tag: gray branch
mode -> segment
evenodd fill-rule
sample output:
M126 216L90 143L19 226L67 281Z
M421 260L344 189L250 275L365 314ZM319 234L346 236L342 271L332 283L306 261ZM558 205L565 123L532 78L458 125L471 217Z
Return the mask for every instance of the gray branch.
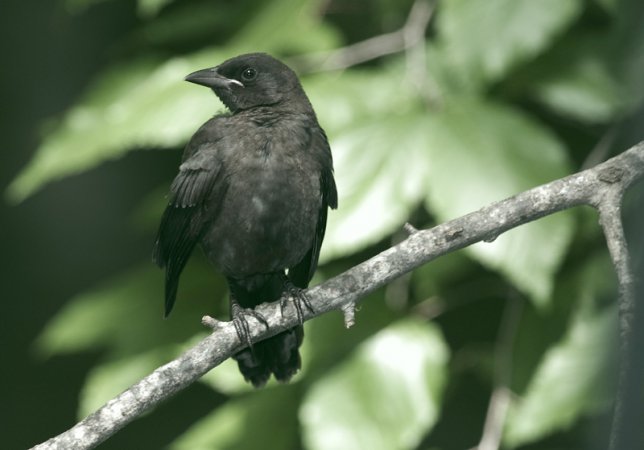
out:
M636 181L644 178L644 141L629 150L595 167L535 188L427 230L416 230L408 225L409 238L345 272L306 291L316 312L303 311L305 321L332 310L344 311L347 324L353 321L353 306L364 296L406 273L441 256L481 241L487 241L513 228L551 214L580 205L589 205L599 210L602 225L618 276L620 288L620 326L624 348L629 348L632 328L634 298L632 274L629 267L620 214L623 193ZM203 322L213 329L213 333L172 361L156 370L67 431L33 448L36 449L86 449L94 447L136 418L197 380L242 348L232 323L219 321L206 317ZM257 309L268 321L269 329L251 321L251 335L255 342L297 325L297 315L293 310L281 315L279 302L261 305ZM615 409L620 416L619 398Z

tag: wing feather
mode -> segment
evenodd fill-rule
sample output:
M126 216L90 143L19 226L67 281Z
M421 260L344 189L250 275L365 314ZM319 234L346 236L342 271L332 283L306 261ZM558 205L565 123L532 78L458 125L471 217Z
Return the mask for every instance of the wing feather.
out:
M292 268L289 269L289 277L296 286L303 289L307 287L317 268L320 252L326 229L328 208L336 209L338 202L337 187L334 179L332 158L330 149L326 135L323 130L319 127L319 133L315 133L318 139L313 139L312 148L315 155L319 158L322 169L320 177L320 185L322 201L318 213L318 217L315 234L312 242L312 246L301 261Z
M165 286L165 316L169 314L175 302L180 274L185 266L195 246L199 241L206 226L216 213L223 193L222 173L221 166L217 164L214 152L205 149L196 152L180 166L180 171L171 185L168 205L164 212L158 232L153 253L153 259L156 264L166 269Z

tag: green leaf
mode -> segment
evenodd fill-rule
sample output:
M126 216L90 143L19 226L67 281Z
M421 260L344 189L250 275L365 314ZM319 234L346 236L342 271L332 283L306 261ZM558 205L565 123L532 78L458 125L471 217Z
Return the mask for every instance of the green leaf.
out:
M238 52L263 51L281 54L298 53L327 50L340 44L337 32L322 21L323 16L319 12L324 2L320 0L272 0L274 1L260 3L263 9L244 25L240 32L231 42L230 46L241 50Z
M424 113L417 98L405 83L402 67L394 65L381 72L357 72L334 78L313 78L306 86L319 113L320 121L329 130L340 198L338 210L331 213L322 254L322 261L349 254L388 235L403 223L421 200L425 198L427 207L442 221L452 219L504 198L568 174L569 170L564 149L553 135L517 110L508 107L450 95L445 100L443 110ZM552 286L552 279L571 236L573 223L565 212L507 233L492 244L478 245L468 252L487 266L499 270L541 304L545 304Z
M90 7L101 2L107 1L109 0L65 0L64 3L67 10L72 13L76 13L81 12Z
M425 190L428 167L428 141L425 117L418 114L400 114L373 121L343 133L332 141L335 160L336 178L340 195L340 208L329 215L329 223L322 252L322 260L349 254L379 240L399 227L423 198Z
M304 369L314 377L320 375L325 376L329 369L342 363L346 358L350 356L357 346L401 317L403 313L392 309L385 300L385 290L381 289L366 296L362 301L363 306L356 311L356 324L349 329L345 327L342 315L339 311L323 315L312 321L307 322L305 326L305 337L301 352Z
M165 6L171 3L176 0L138 0L137 4L137 8L139 15L145 18L150 18L157 15Z
M487 82L499 80L511 69L520 63L526 62L540 53L577 18L582 8L582 2L577 0L452 0L440 4L438 20L439 39L445 47L446 54L452 59L457 73Z
M168 447L174 450L197 450L272 449L284 449L297 448L297 422L296 409L299 398L295 385L283 385L275 388L258 390L249 395L237 398L227 403L192 426Z
M613 66L615 72L623 84L633 106L639 105L644 99L644 83L642 83L642 75L644 71L644 28L641 21L642 13L642 7L640 2L628 1L622 1L618 3L617 19L615 25L617 39L613 43L609 60Z
M614 390L610 381L616 362L614 360L615 350L618 346L617 335L617 308L612 306L599 311L587 307L579 309L575 314L566 336L547 352L522 398L515 401L508 415L504 440L511 447L516 447L536 440L555 431L567 428L582 415L601 411L611 404Z
M159 65L152 61L140 61L112 69L96 83L86 98L68 112L42 144L29 164L9 186L8 193L11 200L20 201L47 182L86 170L106 160L121 156L133 148L168 147L177 146L186 141L191 133L213 113L217 104L214 96L204 95L204 90L183 82L183 77L196 67L205 67L223 58L209 52L186 58L175 58Z
M367 448L371 450L415 449L425 434L429 431L438 418L446 374L448 350L436 325L410 320L404 320L386 328L359 346L351 358L314 384L306 395L300 410L304 444L309 450L324 449L348 449Z
M381 239L405 222L410 212L423 198L425 189L424 172L427 152L426 125L418 97L405 82L403 64L393 64L377 71L357 70L336 74L319 75L304 80L304 85L322 125L328 133L332 149L339 196L339 209L330 213L321 259L325 261L349 254Z
M525 75L529 82L525 89L531 97L551 108L559 114L569 116L581 121L594 122L607 122L631 106L632 99L628 98L621 81L613 73L607 53L606 35L587 36L573 35L533 68L529 69Z
M388 117L395 111L394 115L417 111L420 104L417 93L413 91L405 81L404 64L394 63L376 70L355 69L343 72L319 74L303 78L303 85L321 123L331 140L341 136L342 131L351 131L356 125L366 124L371 121ZM332 146L335 157L335 146Z
M595 4L596 3L606 10L607 12L611 13L615 13L619 7L620 0L595 0Z
M539 80L535 87L534 96L540 101L559 113L587 122L601 122L610 120L628 105L625 97L617 80L615 80L601 61L594 59L580 60L576 58L566 68L551 78Z
M564 148L552 134L519 111L504 105L472 100L452 102L431 119L429 151L431 163L425 175L429 188L426 205L442 221L450 220L512 195L568 174L569 170ZM574 224L570 213L564 212L520 227L504 234L493 242L477 244L467 249L470 255L485 265L501 272L542 306L546 305L552 289L554 275L564 255L572 234Z

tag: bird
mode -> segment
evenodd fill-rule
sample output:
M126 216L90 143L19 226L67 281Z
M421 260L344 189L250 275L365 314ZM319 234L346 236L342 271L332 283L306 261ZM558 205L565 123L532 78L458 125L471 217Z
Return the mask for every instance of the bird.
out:
M153 252L153 261L165 271L165 317L170 313L175 302L180 276L195 246L199 245L209 261L226 279L229 290L230 314L238 336L247 346L233 356L244 378L255 387L262 387L272 375L278 382L288 382L301 367L299 348L303 339L303 308L312 309L305 292L316 270L326 229L328 210L337 208L338 196L329 141L295 72L284 63L265 53L250 53L233 57L216 66L191 73L184 80L211 89L228 110L207 120L193 135L184 150L179 170L170 187L167 206L161 218ZM298 326L256 343L250 341L249 320L253 318L268 327L266 319L253 309L263 302L274 302L283 298L293 301L300 322Z

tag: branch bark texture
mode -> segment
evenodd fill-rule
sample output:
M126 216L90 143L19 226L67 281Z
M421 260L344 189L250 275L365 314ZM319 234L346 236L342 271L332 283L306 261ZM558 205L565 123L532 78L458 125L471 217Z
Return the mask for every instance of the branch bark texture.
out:
M620 216L620 206L624 192L636 181L644 178L644 141L627 151L595 167L529 190L428 230L416 230L411 226L406 228L410 234L407 239L336 277L308 290L307 294L315 311L303 310L305 321L332 310L353 311L353 307L361 298L398 277L438 257L478 242L491 240L508 230L551 214L580 205L590 205L598 210L620 284L620 326L625 348L630 346L631 325L634 307L633 278L630 271ZM51 449L92 449L131 421L197 380L203 375L243 348L244 344L238 340L233 324L208 318L203 321L214 329L213 333L172 361L156 370L67 431L35 447L40 450ZM253 341L260 340L297 325L297 315L294 310L281 315L279 302L262 305L256 309L267 319L269 330L254 322L250 322ZM618 400L616 420L620 410Z

